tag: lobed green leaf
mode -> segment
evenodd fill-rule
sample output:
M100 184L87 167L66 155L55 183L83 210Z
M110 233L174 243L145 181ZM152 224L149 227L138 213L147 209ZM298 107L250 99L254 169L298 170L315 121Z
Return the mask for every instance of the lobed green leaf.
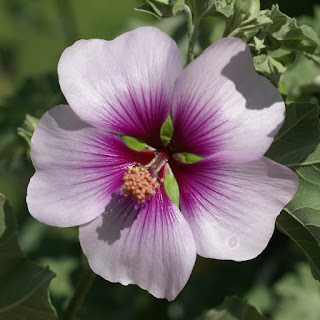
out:
M310 104L292 104L286 107L286 119L284 124L276 136L272 145L265 155L276 161L292 168L298 177L299 185L298 189L294 197L276 221L279 229L290 237L305 253L310 264L313 274L316 279L320 280L320 171L320 144L319 113L319 106Z
M320 40L317 32L307 25L298 25L297 21L281 12L278 5L273 5L271 9L259 11L254 3L239 0L235 4L235 13L227 22L225 36L231 36L238 37L247 42L252 52L255 59L255 67L258 72L267 78L277 87L279 87L281 75L294 63L298 54L302 54L306 57L320 64ZM246 12L239 9L249 7L252 5L252 10Z
M56 275L47 268L42 267L26 259L18 244L18 237L16 221L14 216L6 201L4 196L0 194L0 292L0 319L8 319L13 320L18 319L51 320L58 319L55 311L51 304L48 293L48 287L51 279Z
M260 29L268 25L273 23L271 19L267 16L264 11L259 11L259 12L249 15L239 17L237 21L231 20L229 21L234 24L232 26L228 25L229 31L228 36L238 37L242 39L243 41L248 42L253 37L257 35ZM265 39L261 40L262 44L264 49L267 46L263 43Z
M268 78L271 83L276 87L278 87L278 84L280 80L280 76L286 71L286 68L279 62L271 56L269 55L263 54L253 58L255 69L257 72Z
M294 103L286 106L286 117L283 125L275 137L273 142L266 154L266 156L280 163L291 167L305 165L311 161L311 158L316 158L319 154L316 148L320 142L319 119L318 120L319 112L319 106L313 104L303 103Z
M260 10L260 0L235 0L234 8L235 12L242 14L254 14L259 12Z
M297 220L294 215L286 211L282 211L279 217L277 218L276 225L278 229L289 237L305 254L310 265L312 273L315 279L320 280L320 248L319 244L307 228L302 222Z
M265 30L281 43L281 47L290 51L295 52L301 53L305 55L309 58L315 60L313 61L319 62L320 52L319 53L320 40L318 34L310 27L306 25L298 25L295 19L288 16L282 13L279 9L279 5L274 5L271 9L266 12L266 15L274 22L266 26Z

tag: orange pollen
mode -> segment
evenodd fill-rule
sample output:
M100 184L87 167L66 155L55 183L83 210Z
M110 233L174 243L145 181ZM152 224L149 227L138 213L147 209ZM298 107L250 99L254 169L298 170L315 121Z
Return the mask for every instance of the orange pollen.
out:
M160 186L156 179L152 177L148 170L141 166L135 167L129 167L127 172L124 175L122 180L124 184L123 186L124 196L131 196L133 200L137 200L143 203L146 198L155 194L155 189Z

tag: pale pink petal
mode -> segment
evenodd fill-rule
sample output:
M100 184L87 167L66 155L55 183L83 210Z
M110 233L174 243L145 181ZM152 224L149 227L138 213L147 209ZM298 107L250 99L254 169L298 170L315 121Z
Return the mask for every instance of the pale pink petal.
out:
M70 106L79 117L93 125L109 131L133 136L141 139L153 146L157 146L160 142L160 127L170 112L173 91L175 82L182 70L181 59L175 42L163 32L153 27L142 27L126 33L111 41L95 39L78 41L72 46L66 49L61 57L58 68L59 79L62 90Z
M181 200L181 211L191 227L196 243L198 255L219 259L228 259L238 261L252 259L261 253L267 245L273 233L276 219L283 207L291 200L297 189L297 178L291 170L267 158L250 154L226 151L211 156L194 164L177 164L172 168L179 185Z
M270 83L267 79L259 75L255 72L249 48L240 39L232 38L225 38L218 41L205 50L197 59L187 66L177 81L173 103L174 135L171 147L178 152L184 151L206 156L222 150L231 150L245 152L252 152L262 155L267 151L275 135L284 121L285 107L280 94Z
M194 240L189 226L176 206L172 204L165 193L162 186L148 203L137 205L131 199L115 194L107 206L105 212L95 220L85 225L80 226L79 233L81 246L93 271L109 281L118 282L124 285L135 284L148 291L157 298L165 298L171 301L176 297L185 285L190 275L195 262L196 252Z
M73 112L69 106L57 106L46 113L41 119L34 133L31 143L31 156L36 172L32 178L28 187L27 202L30 213L37 219L49 225L64 227L78 225L92 220L102 213L111 198L111 194L120 190L122 186L122 177L129 165L136 161L142 160L138 153L127 148L119 138L92 127L85 123ZM146 156L143 162L150 161L150 157Z

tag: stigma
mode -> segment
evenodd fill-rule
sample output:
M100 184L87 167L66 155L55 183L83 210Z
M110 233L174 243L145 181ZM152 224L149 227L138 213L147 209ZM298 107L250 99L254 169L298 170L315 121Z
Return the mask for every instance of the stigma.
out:
M137 166L133 167L129 167L127 171L124 174L122 180L124 184L122 189L124 192L124 196L128 197L129 195L133 200L137 200L143 203L146 199L155 194L155 191L160 185L156 179L150 173L148 169L143 166Z

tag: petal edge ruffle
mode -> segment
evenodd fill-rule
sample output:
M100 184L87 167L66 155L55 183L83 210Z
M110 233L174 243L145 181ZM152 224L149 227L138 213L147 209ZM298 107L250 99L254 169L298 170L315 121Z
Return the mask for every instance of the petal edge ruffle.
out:
M171 38L161 31L152 27L142 27L123 34L112 41L107 41L98 39L80 40L64 51L59 61L58 70L60 86L70 106L79 117L92 125L114 133L134 136L157 148L160 143L160 127L170 113L172 96L175 82L182 70L181 58L175 43Z
M148 291L157 298L165 298L171 301L179 294L189 278L195 262L196 252L194 241L190 228L175 205L169 200L162 186L146 205L139 207L130 199L115 194L107 207L106 212L90 223L80 226L79 232L80 242L84 253L87 257L90 266L94 272L111 282L119 282L124 285L135 284Z
M174 134L171 146L176 152L189 152L204 156L208 156L216 152L227 150L243 152L251 152L262 155L266 152L272 142L273 138L283 123L285 114L285 106L281 96L277 89L273 87L267 79L257 74L254 69L252 57L249 48L240 39L232 38L225 38L218 41L209 47L198 57L184 69L177 81L173 102Z
M198 254L205 257L240 261L252 259L261 253L267 245L273 233L276 219L285 205L291 200L297 189L297 178L291 170L267 158L251 154L225 151L211 156L192 165L180 164L172 168L180 188L181 209L192 230L195 240Z
M150 156L143 157L143 153L136 152L126 147L119 137L114 136L99 129L92 127L84 122L73 112L69 106L57 106L46 112L40 120L31 141L31 156L36 172L30 181L27 192L27 203L31 215L42 222L53 226L66 227L78 225L92 220L103 212L113 192L119 191L122 186L122 178L129 165L135 161L150 162Z

